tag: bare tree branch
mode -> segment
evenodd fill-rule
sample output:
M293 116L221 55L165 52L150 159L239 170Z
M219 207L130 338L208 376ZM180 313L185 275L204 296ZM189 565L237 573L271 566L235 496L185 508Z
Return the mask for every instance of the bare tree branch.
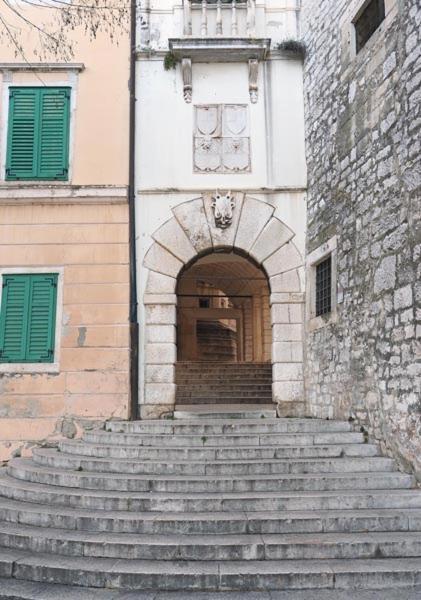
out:
M130 13L130 0L63 0L4 0L0 0L0 37L6 37L6 42L15 48L15 52L24 58L27 63L27 55L32 54L40 60L50 59L69 61L74 55L77 37L73 34L78 28L93 41L100 33L108 36L111 42L118 44L123 35L128 32ZM34 43L34 47L28 48L27 41L23 45L22 36L31 30L37 33L39 40L39 44ZM22 27L18 27L16 35L12 30L12 26L5 17L7 10L10 14L13 22L22 23Z

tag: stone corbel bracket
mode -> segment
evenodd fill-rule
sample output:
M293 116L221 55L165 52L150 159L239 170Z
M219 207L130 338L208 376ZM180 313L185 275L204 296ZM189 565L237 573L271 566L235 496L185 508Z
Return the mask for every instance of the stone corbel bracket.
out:
M183 81L183 92L184 98L187 103L192 103L192 62L190 58L183 58L181 64L182 73Z
M250 59L248 65L249 63L249 87L250 99L253 104L257 103L258 99L258 87L259 65L259 61L256 59Z

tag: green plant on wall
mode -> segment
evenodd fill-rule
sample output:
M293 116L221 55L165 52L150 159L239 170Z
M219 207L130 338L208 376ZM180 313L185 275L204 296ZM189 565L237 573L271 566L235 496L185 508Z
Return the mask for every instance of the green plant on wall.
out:
M179 60L172 52L167 52L164 58L164 69L167 71L175 68Z

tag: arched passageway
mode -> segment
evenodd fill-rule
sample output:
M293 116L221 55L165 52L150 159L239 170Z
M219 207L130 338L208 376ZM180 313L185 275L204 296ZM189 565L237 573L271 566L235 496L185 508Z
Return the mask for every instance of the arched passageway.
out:
M241 274L240 268L257 269L260 282L264 273L268 279L270 312L271 352L267 351L267 337L263 339L261 349L254 333L252 346L240 342L240 349L235 349L235 363L248 365L246 357L263 356L263 364L271 373L271 401L278 405L279 413L294 417L304 413L303 363L303 317L304 297L302 285L303 258L294 242L295 233L274 214L275 207L266 201L250 197L241 192L235 192L232 219L222 229L215 213L215 204L212 194L205 194L172 207L172 216L152 234L153 242L146 253L143 263L147 276L143 300L145 311L143 361L144 385L140 408L141 418L156 418L172 410L178 397L180 387L176 377L176 367L178 363L177 334L177 308L184 275L190 269L205 269L218 254L218 269L223 269L224 260L236 261L231 273ZM222 299L234 303L235 290L215 282L215 288ZM204 361L197 361L195 365L204 366ZM233 278L239 284L244 277ZM246 294L253 296L251 287Z
M249 259L243 257L233 252L212 252L200 258L182 272L178 279L177 292L177 361L234 362L269 362L271 358L271 344L270 291L265 273Z

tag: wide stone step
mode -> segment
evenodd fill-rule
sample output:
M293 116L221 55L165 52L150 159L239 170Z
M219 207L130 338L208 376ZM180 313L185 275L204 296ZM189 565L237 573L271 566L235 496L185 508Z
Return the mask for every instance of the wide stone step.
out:
M166 433L171 435L180 434L195 434L199 435L206 434L218 435L236 433L313 433L336 432L347 432L352 431L352 425L348 422L328 420L292 419L248 419L237 422L229 419L216 419L205 421L198 419L193 419L180 422L172 420L130 421L108 421L105 425L105 431L121 433Z
M215 535L210 536L194 535L160 535L100 533L81 531L65 531L51 528L47 529L10 523L0 522L0 545L6 548L64 556L172 561L246 561L335 559L339 558L356 559L417 557L421 556L421 532L373 532L369 533L277 534Z
M223 382L242 379L248 381L252 381L256 378L267 380L272 377L272 367L256 369L231 369L227 370L225 367L226 363L220 362L215 363L216 367L210 370L206 368L206 362L201 362L196 370L189 370L181 371L176 368L176 381L180 380L184 378L188 378L194 380L199 380L203 374L203 380L210 381L214 380ZM200 366L204 367L201 370Z
M246 391L230 386L216 386L208 385L200 388L191 386L177 386L177 397L189 397L193 396L198 397L241 397L245 398L254 397L258 398L272 396L272 385L265 386L248 386Z
M102 473L79 471L66 471L38 465L27 459L12 459L7 468L8 474L18 479L44 484L78 488L117 491L146 491L175 493L202 492L290 491L329 490L375 489L410 488L415 482L412 476L398 472L344 473L262 475L237 476L209 475L183 476L172 475L160 476L122 474L116 473Z
M195 512L170 513L93 510L56 506L49 506L0 498L0 520L8 523L48 528L81 531L159 535L263 534L322 533L394 532L421 531L421 509L382 509L287 511L267 511L255 512L239 511L231 513L215 512L193 513Z
M190 382L186 383L178 383L178 390L193 388L197 390L208 390L209 388L213 389L230 390L236 390L240 392L246 392L251 389L256 390L266 390L271 388L271 382L268 380L259 383L255 381L248 383L241 379L238 383L232 382L204 382L202 381L194 384Z
M207 392L198 392L194 390L189 390L184 392L177 392L176 397L177 401L182 401L186 403L191 402L193 403L207 400L218 402L216 401L238 402L240 398L242 403L256 402L257 404L262 403L270 403L272 399L272 394L271 390L260 392L251 390L247 393L225 390L220 392L217 390L210 390Z
M274 403L264 404L242 404L210 405L202 405L198 404L194 405L177 403L173 415L175 420L198 419L217 419L215 418L226 419L247 419L276 418L276 409Z
M50 486L15 479L7 475L0 475L0 494L5 498L24 502L82 509L136 512L177 513L189 512L194 513L208 512L221 513L236 513L270 511L385 509L421 509L421 494L419 490L398 488L387 490L363 489L316 491L237 492L177 493L131 492L99 490L83 490L56 485Z
M258 386L262 385L266 387L272 385L272 375L261 376L257 375L248 377L249 376L240 374L236 377L233 377L228 380L224 377L201 377L198 373L197 377L190 376L184 377L176 377L175 383L179 386L192 387L196 388L198 386L211 386L215 385L219 387L231 386L240 387L241 385L241 389L247 388L251 386Z
M195 591L165 592L150 592L107 590L101 590L93 588L84 588L54 584L29 582L13 579L0 578L0 587L2 591L1 600L57 600L58 597L62 600L310 600L309 590L294 590L270 592L199 592ZM419 600L421 596L421 586L400 587L394 589L370 590L358 589L358 600ZM354 590L325 589L311 590L311 600L356 600Z
M200 378L199 374L195 377L184 376L176 379L176 382L180 385L188 385L192 383L195 385L204 385L209 386L213 384L223 387L236 386L245 389L250 386L259 385L268 386L271 382L271 377L269 374L263 375L255 374L248 374L241 377L239 373L238 378L220 377L212 377ZM185 379L184 383L181 381Z
M246 371L252 369L271 369L273 365L269 362L240 362L234 360L234 361L225 363L221 366L216 360L215 362L209 361L205 366L208 371L218 370L222 368L226 370L235 369L242 369ZM201 363L197 361L179 361L176 366L177 370L181 371L184 370L200 370Z
M229 387L237 387L244 391L249 388L253 388L259 386L263 386L267 387L272 385L272 375L263 376L258 374L243 376L239 373L237 377L228 378L224 377L202 377L198 374L197 378L195 377L176 377L175 382L178 386L191 387L195 388L199 386L211 387L214 385L222 388Z
M116 473L161 475L165 474L174 475L264 475L308 473L340 473L351 472L396 471L396 464L392 459L379 457L324 459L290 459L285 461L275 460L252 460L215 462L191 461L169 462L149 461L145 462L133 461L126 459L112 459L90 458L62 453L54 449L34 449L33 454L34 463L58 469L63 469L101 473Z
M176 403L183 404L205 404L211 405L218 404L224 406L228 404L234 403L244 406L248 404L267 404L272 401L272 396L262 394L245 397L243 396L231 396L227 395L223 396L216 396L198 397L194 395L192 396L181 396L176 394Z
M421 572L421 562L418 558L392 559L317 560L217 561L154 561L98 558L68 557L6 549L0 551L0 575L33 581L92 587L149 590L246 591L284 590L310 588L329 589L388 588L392 586L409 586L419 583Z
M166 447L216 447L220 448L234 446L290 446L297 445L302 446L319 445L364 443L363 433L342 431L338 432L306 433L294 434L284 433L268 434L264 433L250 434L235 433L216 435L209 435L180 434L176 436L161 434L113 433L101 430L86 431L83 436L84 441L93 443Z
M261 447L253 446L249 447L207 448L182 447L174 448L160 448L137 446L111 445L87 443L80 440L63 440L59 442L59 449L64 453L101 458L136 459L157 461L162 460L167 461L184 461L189 460L198 461L253 460L287 459L306 458L330 458L375 456L379 455L379 448L373 444L316 445L310 446Z

